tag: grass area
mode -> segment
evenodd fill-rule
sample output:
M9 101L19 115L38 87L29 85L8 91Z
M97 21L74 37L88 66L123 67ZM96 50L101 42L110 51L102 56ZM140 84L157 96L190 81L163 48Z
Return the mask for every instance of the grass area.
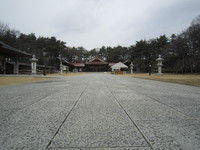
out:
M46 74L49 76L70 76L79 75L86 74L83 72L76 72L78 73L68 72L70 73L57 74Z
M154 80L167 82L176 83L187 85L195 86L200 87L200 75L194 75L188 74L184 75L178 74L165 74L161 76L160 76L156 74L152 74L150 77L149 74L145 73L140 73L138 74L124 74L124 76L126 76L140 78Z
M17 77L13 76L0 76L0 87L3 86L15 85L20 84L35 82L45 80L49 80L53 78L53 76L71 76L84 74L86 73L69 73L65 74L63 73L62 75L58 74L48 74L48 76L52 76L52 78L48 78L36 77L19 77L15 76Z
M123 74L124 76L140 78L154 80L176 83L188 85L200 87L200 75L189 75L171 74L164 74L163 76L159 76L155 74L153 74L150 76L146 73L142 73L138 74ZM0 78L0 86L6 86L19 84L35 82L45 80L49 80L53 78L32 77L25 77L3 76L1 77ZM51 74L47 76L66 76L81 75L86 73L68 73L66 74L61 74L63 75L57 74Z
M0 78L0 86L5 86L14 85L28 83L35 82L43 80L49 80L53 78L46 78L32 77L12 77L14 76L10 77L3 76L1 77Z

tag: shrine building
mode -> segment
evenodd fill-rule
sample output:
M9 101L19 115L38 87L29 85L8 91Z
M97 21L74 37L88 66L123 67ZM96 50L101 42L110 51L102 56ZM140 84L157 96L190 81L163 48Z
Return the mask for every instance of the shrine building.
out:
M69 67L69 71L74 71L72 70L77 69L78 72L83 72L81 71L88 72L104 72L111 71L111 66L117 63L111 63L103 61L103 60L96 56L96 57L87 62L83 63L70 63L66 61L64 61L64 65L67 65Z

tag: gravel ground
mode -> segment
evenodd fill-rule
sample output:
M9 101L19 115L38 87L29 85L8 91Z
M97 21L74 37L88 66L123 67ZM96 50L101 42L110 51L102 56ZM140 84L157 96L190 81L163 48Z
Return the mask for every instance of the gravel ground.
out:
M55 79L13 86L0 87L0 150L80 150L86 150L90 149L99 150L200 150L200 88L170 83L127 77L114 75L103 73L92 73L78 76L60 77Z

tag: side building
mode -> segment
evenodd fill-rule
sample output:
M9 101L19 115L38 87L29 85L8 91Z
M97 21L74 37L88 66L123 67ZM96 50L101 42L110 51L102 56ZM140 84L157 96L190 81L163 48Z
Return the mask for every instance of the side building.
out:
M0 42L0 74L18 74L20 69L26 68L30 68L30 65L26 63L24 63L26 60L31 58L32 56L31 54L21 51L10 46L1 41Z
M101 59L100 58L96 56L96 57L92 59L87 62L83 63L71 63L65 60L63 63L64 65L68 66L69 70L69 71L73 71L75 70L79 72L85 71L83 72L105 72L112 71L111 68L115 63L116 65L116 62L106 62Z
M0 42L0 74L31 74L31 64L30 59L32 58L32 54L27 53L20 50L12 47L8 45L1 41ZM54 73L56 70L57 69L53 66L45 66L46 73ZM43 68L44 70L44 65L37 65L37 74L42 74Z

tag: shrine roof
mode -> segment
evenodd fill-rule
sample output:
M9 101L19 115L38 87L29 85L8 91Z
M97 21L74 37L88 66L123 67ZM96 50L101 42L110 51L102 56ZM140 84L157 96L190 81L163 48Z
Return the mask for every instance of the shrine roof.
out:
M116 64L117 63L111 62L109 63L109 67L110 67Z
M85 67L85 64L83 63L69 63L72 65L76 67Z
M8 45L1 41L0 42L0 53L2 54L10 57L10 56L14 57L13 56L28 57L26 56L30 57L33 56L31 54L27 53L12 47Z
M107 64L109 63L105 62L98 57L96 56L95 58L86 63L87 64Z

